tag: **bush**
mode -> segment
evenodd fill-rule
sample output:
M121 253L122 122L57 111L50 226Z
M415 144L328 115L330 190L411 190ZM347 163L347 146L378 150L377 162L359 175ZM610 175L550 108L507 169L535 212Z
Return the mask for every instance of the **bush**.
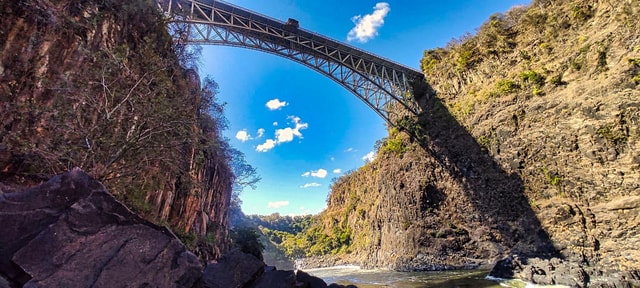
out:
M581 4L573 7L571 13L571 17L574 22L578 24L581 24L585 22L594 16L593 6L586 4Z
M388 152L397 153L395 154L401 155L406 151L406 147L405 147L402 139L397 137L396 138L387 140L387 144L384 147L382 152Z
M496 89L498 94L505 95L518 91L521 88L519 84L513 81L508 79L506 79L499 81L496 85Z
M562 74L557 74L559 75L554 76L550 79L550 83L555 86L557 86L566 85L567 83L562 80Z
M533 70L530 70L520 73L520 77L524 82L534 86L535 87L541 87L544 85L545 81L545 77Z

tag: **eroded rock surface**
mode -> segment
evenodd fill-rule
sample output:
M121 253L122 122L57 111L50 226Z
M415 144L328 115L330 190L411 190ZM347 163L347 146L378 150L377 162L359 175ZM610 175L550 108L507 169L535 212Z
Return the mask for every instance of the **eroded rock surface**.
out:
M0 193L0 247L0 275L4 275L12 284L34 287L191 287L201 278L202 267L195 255L188 251L168 229L155 225L139 217L110 195L102 185L79 169L56 176L42 185L19 192Z

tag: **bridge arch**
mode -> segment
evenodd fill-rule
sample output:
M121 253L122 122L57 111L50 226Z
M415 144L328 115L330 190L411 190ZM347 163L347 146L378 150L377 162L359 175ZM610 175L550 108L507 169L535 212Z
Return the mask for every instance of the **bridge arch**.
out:
M186 38L181 40L191 44L209 44L240 47L262 51L280 56L302 64L322 74L336 82L358 97L392 126L393 113L399 112L397 105L405 109L399 109L415 115L419 114L419 106L414 98L411 83L415 81L423 81L424 77L422 73L413 69L309 31L299 28L296 20L289 19L286 23L222 1L210 0L156 0L158 5L170 19L169 24L173 29L186 30L181 36Z

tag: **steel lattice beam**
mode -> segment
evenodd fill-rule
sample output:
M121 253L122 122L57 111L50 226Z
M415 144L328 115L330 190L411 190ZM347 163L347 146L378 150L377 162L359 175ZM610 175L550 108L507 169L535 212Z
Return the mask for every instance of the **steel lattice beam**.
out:
M222 1L208 0L155 0L169 18L170 29L181 30L186 27L186 42L194 44L210 44L234 46L254 49L278 55L301 63L321 73L340 84L360 98L387 122L392 124L391 107L399 104L416 116L419 111L419 107L412 94L411 81L423 81L423 73L334 40Z

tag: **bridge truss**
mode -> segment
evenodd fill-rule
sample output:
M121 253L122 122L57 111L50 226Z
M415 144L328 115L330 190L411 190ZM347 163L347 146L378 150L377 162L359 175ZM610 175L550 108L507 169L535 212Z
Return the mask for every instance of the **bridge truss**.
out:
M412 91L412 81L423 81L424 77L421 72L309 31L299 28L296 21L291 19L286 23L222 1L210 0L156 0L158 5L170 19L170 29L185 32L177 36L186 38L180 40L190 44L212 44L242 47L272 53L301 63L323 74L343 86L361 99L386 121L393 126L392 120L407 112L417 115L420 109Z

